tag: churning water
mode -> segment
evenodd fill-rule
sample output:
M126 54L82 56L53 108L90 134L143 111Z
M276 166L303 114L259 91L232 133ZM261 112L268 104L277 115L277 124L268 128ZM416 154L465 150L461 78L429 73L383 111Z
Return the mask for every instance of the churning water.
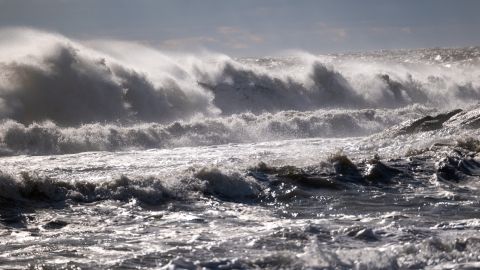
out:
M286 56L236 59L213 53L194 55L167 54L136 44L113 41L74 41L58 35L23 29L5 29L0 32L0 187L0 268L13 269L150 269L249 269L253 268L286 269L452 269L476 269L480 267L480 141L480 106L480 48L403 50L316 56L300 52Z

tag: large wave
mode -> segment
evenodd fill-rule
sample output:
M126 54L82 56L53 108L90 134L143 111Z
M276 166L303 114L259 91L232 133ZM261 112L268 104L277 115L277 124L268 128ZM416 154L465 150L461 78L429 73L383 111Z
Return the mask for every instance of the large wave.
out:
M417 103L451 106L470 101L480 98L479 73L471 68L464 70L461 65L420 63L388 63L381 61L372 62L355 56L330 58L299 54L289 62L280 58L254 62L211 53L194 55L166 54L138 44L109 41L76 42L59 35L25 29L5 29L1 31L0 54L0 118L16 120L23 124L49 120L63 126L102 122L158 122L163 123L199 116L227 115L246 112L260 113L287 110L313 110L321 108L384 108L401 107Z
M0 51L9 52L3 47L17 46L19 51L25 51L25 55L13 58L8 55L0 55L0 69L3 75L0 84L1 108L0 115L4 118L10 118L23 123L31 123L36 121L51 120L61 125L71 125L87 123L134 120L151 121L168 121L186 117L199 113L210 114L212 95L198 86L186 87L187 82L165 76L161 83L154 83L146 73L121 64L113 59L92 51L72 41L54 35L29 31L19 31L11 30L1 34L7 36L7 40L0 45ZM37 42L43 42L41 50L36 52L33 48ZM13 42L8 42L8 37L13 35ZM38 41L39 36L43 38Z

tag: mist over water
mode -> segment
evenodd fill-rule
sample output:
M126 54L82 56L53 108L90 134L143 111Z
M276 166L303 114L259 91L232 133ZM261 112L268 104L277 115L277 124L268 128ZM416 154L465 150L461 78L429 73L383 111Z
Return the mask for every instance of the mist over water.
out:
M289 58L267 58L257 62L209 53L199 56L175 54L169 55L140 45L111 41L88 41L89 47L61 36L32 30L11 29L2 31L1 35L9 37L0 43L1 79L1 116L5 119L12 119L26 125L36 122L50 120L62 126L68 126L100 122L116 122L121 123L144 122L166 123L177 120L188 120L195 116L216 117L248 112L257 113L268 112L273 113L285 110L307 111L328 108L360 109L371 108L395 108L418 104L452 107L469 103L479 98L478 72L469 65L465 67L460 60L475 58L474 51L451 64L447 60L444 65L441 54L433 56L437 63L422 62L412 63L400 57L396 62L382 61L369 61L369 56L361 57L354 55L317 57L303 53Z
M115 41L74 41L59 35L32 30L15 28L1 30L1 35L7 37L0 42L0 116L4 121L0 129L3 144L11 151L36 154L49 153L67 153L92 150L108 150L173 146L181 146L179 140L172 142L171 138L186 137L185 145L206 145L218 143L258 141L262 138L294 138L368 135L403 121L421 111L425 112L434 108L451 109L475 103L480 94L478 66L478 50L469 50L451 55L449 50L400 52L384 58L375 54L315 56L297 52L295 56L257 59L236 59L213 53L204 53L200 55L168 54L137 44ZM79 141L86 138L91 142L90 147Z
M299 52L256 58L235 58L213 52L191 53L167 53L141 44L109 40L74 40L57 34L22 28L0 29L0 205L0 268L76 267L88 269L104 268L225 269L330 269L475 268L479 266L479 231L480 123L480 48L425 49L318 55Z

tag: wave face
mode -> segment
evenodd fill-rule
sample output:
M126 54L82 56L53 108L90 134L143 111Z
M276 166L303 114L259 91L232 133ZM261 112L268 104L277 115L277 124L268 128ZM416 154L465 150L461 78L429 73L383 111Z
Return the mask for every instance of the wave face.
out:
M126 123L149 122L165 123L194 117L228 115L249 112L257 114L267 112L273 113L284 110L296 110L301 111L331 108L397 108L415 104L430 104L450 107L471 102L480 97L480 90L478 69L470 69L466 72L465 65L478 65L478 49L467 50L463 58L448 50L429 52L435 55L433 63L425 52L410 52L408 57L399 53L396 58L378 60L378 55L343 55L319 57L303 54L288 58L233 59L226 56L209 53L199 56L166 54L141 45L112 41L101 41L77 42L58 35L25 29L1 29L0 56L0 117L27 124L49 120L61 126L72 126L90 123Z
M155 84L144 72L136 70L113 59L97 53L67 39L43 33L10 30L6 32L2 32L2 36L13 36L13 42L3 41L0 50L8 54L12 47L19 47L18 51L24 51L26 54L13 59L8 55L0 55L2 77L0 90L2 103L1 114L2 118L10 118L22 123L50 120L65 126L87 123L135 120L148 121L167 121L190 116L199 113L209 114L212 98L211 94L197 87L189 87L187 81L176 80L167 76L159 83ZM40 52L30 51L37 42L44 42Z

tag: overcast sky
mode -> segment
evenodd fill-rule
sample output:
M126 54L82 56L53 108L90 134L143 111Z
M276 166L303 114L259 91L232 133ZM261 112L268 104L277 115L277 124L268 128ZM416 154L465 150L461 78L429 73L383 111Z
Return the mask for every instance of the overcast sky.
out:
M437 47L451 47L480 45L480 0L274 0L170 0L0 0L0 27L15 26L24 26L58 32L72 38L85 39L115 39L139 41L161 49L191 51L205 48L238 56L273 54L278 51L293 49L300 49L315 53L402 48Z

